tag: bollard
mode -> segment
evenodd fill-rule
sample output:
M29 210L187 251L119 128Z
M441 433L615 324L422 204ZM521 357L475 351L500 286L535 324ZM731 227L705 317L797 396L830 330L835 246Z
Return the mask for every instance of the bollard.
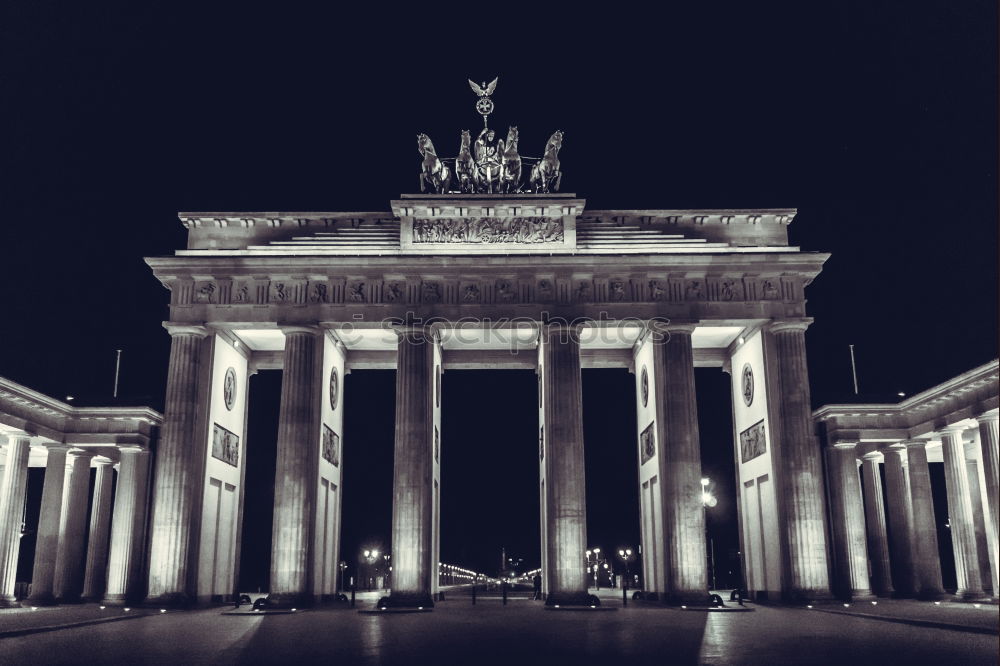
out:
M356 587L352 580L351 591L351 607L353 608L355 607Z
M505 581L502 585L502 603L505 607L507 604L507 584Z

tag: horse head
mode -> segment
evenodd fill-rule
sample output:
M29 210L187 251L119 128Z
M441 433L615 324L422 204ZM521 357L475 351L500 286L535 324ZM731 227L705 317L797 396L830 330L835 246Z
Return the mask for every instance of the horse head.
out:
M417 136L418 151L422 156L425 154L426 148L430 141L429 137L424 133L418 133Z
M512 143L516 145L519 139L519 134L517 126L509 126L508 134L507 139L507 144L509 147Z
M547 147L551 147L557 151L561 148L563 137L563 132L560 130L556 130L550 138L548 142Z

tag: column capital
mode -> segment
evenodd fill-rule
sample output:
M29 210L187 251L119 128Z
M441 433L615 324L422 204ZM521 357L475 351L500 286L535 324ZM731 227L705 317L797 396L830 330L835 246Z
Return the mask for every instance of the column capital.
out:
M198 325L178 324L170 322L163 322L163 326L172 337L183 336L189 336L201 338L208 336L209 332L207 327Z
M855 450L860 442L850 441L843 441L838 440L831 442L829 448L841 450Z
M78 448L71 448L68 452L68 458L93 458L96 454L95 452L84 449Z
M927 437L929 438L915 438L906 440L900 443L908 449L915 448L925 448L931 442L933 438Z
M963 433L970 428L969 426L955 423L957 424L949 424L940 429L941 436L947 435L956 437L960 440Z
M147 451L146 447L136 444L123 444L116 447L121 454L128 453L139 453Z
M766 330L773 333L789 331L804 331L815 321L810 317L803 317L799 318L791 318L774 320L766 325Z
M995 409L990 411L974 417L980 424L987 423L997 423L1000 419L1000 411Z
M69 451L71 448L71 446L67 444L59 442L45 443L43 447L50 451Z
M108 457L101 455L95 455L92 463L96 466L113 466L115 463L115 461Z
M878 463L883 457L882 451L878 450L872 450L865 453L861 456L862 460L870 462Z
M279 325L278 327L283 334L287 335L295 333L300 333L314 335L319 335L323 329L315 325Z

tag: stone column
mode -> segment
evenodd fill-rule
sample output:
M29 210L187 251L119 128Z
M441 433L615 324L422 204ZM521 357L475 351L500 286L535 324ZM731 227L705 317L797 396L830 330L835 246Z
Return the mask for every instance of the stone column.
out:
M692 344L691 337L695 325L672 325L650 333L653 358L653 378L655 382L657 433L660 448L659 465L662 493L664 550L666 569L665 602L678 604L688 602L705 603L708 590L704 508L701 501L702 489L700 482L702 475Z
M998 513L1000 509L998 505L998 475L1000 475L1000 463L998 463L998 420L1000 416L996 410L990 413L978 416L981 469L983 505L987 542L989 547L993 594L1000 597L1000 578L997 559L1000 546L998 535Z
M311 566L314 507L318 477L318 454L322 359L321 353L322 337L320 329L311 327L284 327L285 341L280 410L278 427L269 601L279 606L294 607L308 605L314 600L311 591Z
M432 607L432 577L438 568L433 559L433 378L434 374L432 333L419 328L400 328L398 334L396 389L392 534L392 586L390 602L393 606L414 607Z
M943 596L943 590L932 494L926 450L926 441L920 440L906 441L908 478L910 489L914 547L912 552L917 583L917 596L923 599L936 599Z
M153 490L149 570L149 603L160 605L186 605L194 600L194 590L189 589L190 546L196 493L201 491L202 477L196 472L194 462L198 459L197 448L204 445L204 437L196 433L200 406L199 382L206 328L198 326L167 326L172 338L166 392L164 420L157 451ZM109 596L113 585L124 585L123 581L112 581L109 568ZM119 586L115 594L125 593ZM123 482L119 476L119 488Z
M138 446L119 447L120 461L111 528L111 541L108 559L107 584L104 602L108 604L126 604L142 598L143 551L149 469L149 452Z
M7 453L3 475L0 481L0 607L15 607L19 605L15 598L15 585L27 480L28 461L30 441L27 436L14 435L8 436L6 449Z
M586 508L584 450L582 415L582 388L578 329L563 325L543 325L540 338L542 349L543 406L545 427L546 495L546 529L547 559L549 567L547 605L589 605L588 576L585 570L586 534Z
M829 446L826 450L827 466L834 550L835 554L836 592L845 599L872 597L869 581L864 509L854 443Z
M106 591L107 571L112 501L113 464L110 459L98 456L95 460L96 467L95 482L91 507L90 526L82 599L90 601L100 600Z
M886 528L885 511L882 488L882 481L879 468L879 453L875 452L863 456L862 469L862 476L864 488L867 547L871 568L871 583L874 593L880 596L890 596L893 592L890 557Z
M36 542L31 584L31 593L25 605L36 606L55 604L54 585L62 508L64 483L68 446L61 444L47 445L47 457Z
M884 451L888 518L888 529L894 586L899 595L906 596L914 596L918 590L914 573L912 551L913 545L912 522L909 510L910 496L904 464L906 453L905 447L901 445L894 445Z
M776 491L780 502L787 562L786 567L787 580L783 594L787 601L798 601L829 596L829 588L823 480L820 448L814 436L804 333L812 319L774 321L769 327L770 347L777 370L777 405L778 423L774 462L779 471Z
M963 428L948 428L941 436L948 501L948 512L951 531L957 582L956 594L961 597L974 598L983 596L975 536L975 532L962 435Z
M90 474L90 463L93 453L79 450L73 450L68 453L67 474L64 484L63 499L54 583L54 593L59 603L79 603L82 594L85 553L86 524Z
M979 566L981 583L984 591L993 591L991 584L991 556L987 542L984 511L984 505L982 499L982 483L980 478L979 449L978 441L964 442L966 461L966 467L975 536L977 555Z

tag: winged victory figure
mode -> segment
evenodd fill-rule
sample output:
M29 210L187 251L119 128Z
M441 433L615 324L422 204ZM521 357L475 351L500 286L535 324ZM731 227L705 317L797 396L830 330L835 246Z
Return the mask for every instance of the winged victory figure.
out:
M498 77L487 85L485 82L481 86L472 80L470 78L468 81L473 91L480 97L489 97L494 91L498 81Z

